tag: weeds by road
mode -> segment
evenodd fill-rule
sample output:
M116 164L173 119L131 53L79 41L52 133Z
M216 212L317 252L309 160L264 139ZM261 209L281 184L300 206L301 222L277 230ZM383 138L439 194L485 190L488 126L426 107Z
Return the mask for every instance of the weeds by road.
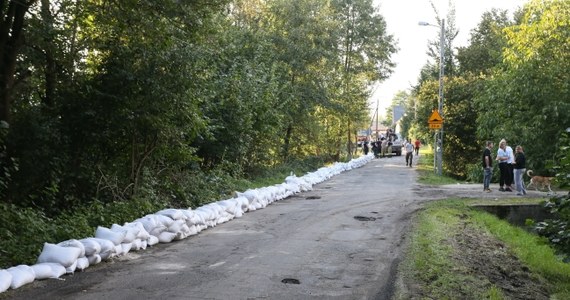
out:
M570 265L562 262L544 240L520 228L515 227L491 215L469 206L470 200L455 199L432 202L414 218L414 228L408 239L408 245L405 258L400 265L396 299L570 299Z

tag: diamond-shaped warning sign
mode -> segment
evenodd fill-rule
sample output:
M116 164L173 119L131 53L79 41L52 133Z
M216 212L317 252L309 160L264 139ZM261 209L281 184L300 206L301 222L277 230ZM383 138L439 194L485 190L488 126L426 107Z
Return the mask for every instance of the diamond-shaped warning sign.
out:
M428 123L431 124L441 124L443 123L443 119L437 110L433 110L432 114L431 115L428 120Z

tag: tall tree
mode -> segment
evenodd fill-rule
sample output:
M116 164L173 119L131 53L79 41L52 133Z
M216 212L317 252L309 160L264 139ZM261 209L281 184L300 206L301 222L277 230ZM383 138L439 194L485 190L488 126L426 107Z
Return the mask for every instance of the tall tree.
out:
M13 99L13 95L14 89L18 83L25 79L27 73L21 74L16 74L17 64L17 59L24 41L24 36L26 27L25 16L29 10L38 0L30 0L26 1L20 0L13 0L9 1L3 0L0 3L0 11L2 15L0 22L0 120L10 121L10 110Z
M525 148L530 168L540 169L545 167L545 162L553 158L557 148L556 144L562 132L570 126L570 78L567 71L570 67L570 2L562 0L550 1L533 0L526 5L521 24L506 28L507 46L503 52L504 64L486 81L486 87L476 100L481 112L478 119L479 127L478 133L480 137L506 138L513 144L522 144Z
M327 103L329 95L327 91L327 73L331 72L330 68L323 67L329 62L337 59L334 52L336 35L334 31L336 27L334 19L327 2L310 0L293 1L275 0L270 2L267 24L270 31L276 57L286 69L286 81L282 83L282 88L280 97L283 110L284 122L283 126L282 157L287 158L294 148L300 150L300 146L309 142L314 134L319 131L318 124L314 118L314 113L318 103Z
M500 10L494 9L484 13L481 20L475 29L471 30L469 46L458 48L457 58L459 62L459 68L461 73L465 73L470 72L476 74L483 73L488 74L493 68L501 63L503 58L502 53L503 48L506 47L506 37L503 33L503 29L514 24L509 18L506 10Z
M394 64L389 58L396 50L392 35L387 34L386 23L373 6L371 0L361 0L357 1L347 0L338 0L333 3L340 20L339 46L342 59L341 84L339 99L345 113L348 152L351 153L350 148L353 142L351 133L357 130L353 125L356 116L356 121L365 119L359 112L366 111L369 93L361 93L369 83L386 79L392 71Z

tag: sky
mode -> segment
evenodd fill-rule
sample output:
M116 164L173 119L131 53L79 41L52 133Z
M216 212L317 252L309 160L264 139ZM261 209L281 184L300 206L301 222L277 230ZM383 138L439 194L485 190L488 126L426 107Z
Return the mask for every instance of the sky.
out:
M398 44L399 51L391 57L397 65L389 79L373 87L373 93L369 101L370 109L374 112L378 103L380 115L385 115L385 111L398 91L405 90L416 84L419 73L423 65L430 59L427 54L428 46L428 41L439 39L439 28L430 26L419 26L417 22L424 21L433 24L437 23L434 12L428 0L374 0L374 4L386 21L388 34L393 35ZM450 0L455 4L456 16L456 27L460 31L454 42L453 47L467 46L471 29L475 28L480 21L483 13L495 8L508 10L510 17L518 7L522 7L529 0ZM432 0L442 17L447 15L449 0Z

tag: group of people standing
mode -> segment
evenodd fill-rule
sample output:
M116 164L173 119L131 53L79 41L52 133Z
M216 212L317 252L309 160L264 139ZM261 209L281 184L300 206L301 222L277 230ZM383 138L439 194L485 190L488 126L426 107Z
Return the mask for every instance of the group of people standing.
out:
M508 146L506 140L502 139L499 143L499 146L495 160L498 164L500 173L499 182L499 191L504 192L512 192L516 189L518 196L526 195L526 190L523 181L523 175L526 169L526 160L522 146L516 146L516 153L514 153L512 148ZM483 183L485 192L491 192L489 186L492 178L493 162L491 152L494 145L492 141L486 141L486 147L483 152L482 162L482 166L484 169L484 174ZM513 181L515 185L513 188Z
M389 138L381 137L379 141L371 142L372 146L372 150L374 154L375 158L384 157L388 154L390 158L391 157L392 149L392 145L393 143L391 138Z

